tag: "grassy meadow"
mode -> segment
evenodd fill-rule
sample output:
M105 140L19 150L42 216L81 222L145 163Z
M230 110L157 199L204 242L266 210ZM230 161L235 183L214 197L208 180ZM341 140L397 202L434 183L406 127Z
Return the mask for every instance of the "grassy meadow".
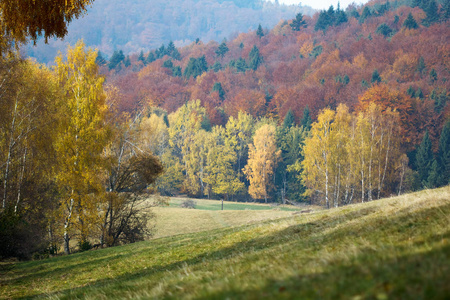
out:
M181 208L181 204L188 198L175 198L170 198L169 207L156 207L152 209L156 216L155 238L203 231L241 225L250 224L256 222L292 216L294 214L306 209L305 207L281 206L274 207L268 204L248 203L232 202L224 201L224 211L221 210L221 201L201 199L192 199L196 204L196 209L191 209ZM320 209L320 207L313 207L313 209Z
M134 244L42 260L16 263L3 263L0 267L0 298L101 299L146 299L150 298L185 299L362 299L449 299L450 293L450 187L446 187L336 209L320 210L304 214L278 210L238 211L224 211L214 217L213 210L193 210L177 208L175 203L164 212L156 212L162 221L172 208L179 225L189 220L194 213L209 213L211 229L192 233L172 235ZM275 214L269 219L256 215L256 213Z

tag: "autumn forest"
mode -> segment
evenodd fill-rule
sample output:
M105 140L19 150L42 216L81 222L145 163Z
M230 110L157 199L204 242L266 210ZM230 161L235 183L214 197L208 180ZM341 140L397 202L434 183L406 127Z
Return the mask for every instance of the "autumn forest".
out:
M294 19L282 20L273 28L262 27L221 41L203 42L200 38L185 47L177 47L171 42L156 48L130 54L117 49L110 58L79 41L57 57L52 66L41 65L20 56L14 47L24 39L13 32L0 44L3 55L0 62L0 153L1 241L8 241L1 250L0 256L25 256L52 245L48 251L56 251L62 245L68 255L72 250L71 239L77 241L79 249L97 244L110 246L142 240L146 237L145 225L152 216L143 209L145 195L155 193L162 196L185 195L196 198L285 204L308 203L330 208L370 201L407 192L449 185L450 178L450 2L430 0L395 1L373 0L364 6L334 7L318 12L311 17L298 13Z

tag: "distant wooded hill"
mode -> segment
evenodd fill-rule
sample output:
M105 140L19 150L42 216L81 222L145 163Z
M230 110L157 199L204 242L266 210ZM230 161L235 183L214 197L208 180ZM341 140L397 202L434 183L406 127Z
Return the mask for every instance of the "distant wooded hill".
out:
M221 41L225 38L229 38L243 32L256 29L260 23L263 28L272 28L282 19L292 19L299 11L305 15L311 15L315 12L312 8L299 5L292 5L288 6L261 0L175 0L171 1L159 0L96 0L86 15L70 24L67 37L63 40L53 40L46 44L42 41L38 42L37 46L29 45L25 48L27 55L35 58L40 62L52 62L58 51L65 51L67 44L74 45L79 39L83 39L87 45L96 48L110 56L116 50L122 50L126 54L158 48L172 40L177 46L184 46L199 38L204 42L212 40Z

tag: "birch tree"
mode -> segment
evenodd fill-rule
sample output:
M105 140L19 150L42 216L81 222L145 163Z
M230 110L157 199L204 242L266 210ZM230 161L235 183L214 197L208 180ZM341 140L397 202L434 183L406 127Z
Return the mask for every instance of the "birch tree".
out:
M99 175L102 165L102 153L108 141L108 132L105 122L106 107L103 86L104 79L99 75L97 66L95 62L97 54L94 50L85 48L84 42L80 41L73 47L68 48L66 62L61 54L57 57L55 71L60 87L63 92L59 106L59 126L55 144L58 163L58 172L56 178L61 191L60 210L63 218L64 252L70 254L70 235L75 233L74 224L80 233L80 242L87 241L90 228L96 217L96 198L91 195L101 193L102 189L102 181Z
M264 199L266 203L269 196L269 192L273 189L273 183L272 176L281 154L281 150L277 150L276 143L276 129L274 125L264 124L258 129L257 129L253 138L253 143L249 145L249 156L248 163L244 169L244 173L247 177L250 183L249 190L249 194L255 199Z

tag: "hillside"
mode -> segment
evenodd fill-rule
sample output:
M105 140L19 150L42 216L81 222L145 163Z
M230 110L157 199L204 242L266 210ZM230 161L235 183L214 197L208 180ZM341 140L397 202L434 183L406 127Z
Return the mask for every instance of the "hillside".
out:
M450 265L449 223L450 207L450 186L434 190L426 190L412 194L361 204L253 224L152 240L124 246L37 261L1 265L0 298L34 297L68 299L180 298L191 299L231 298L254 299L266 298L375 299L444 299L449 297Z
M123 50L126 54L158 48L172 40L177 46L183 46L189 44L198 38L206 43L211 40L220 41L231 36L257 28L259 23L264 27L271 28L282 19L288 19L293 17L299 12L310 15L314 13L313 9L296 5L286 6L260 0L236 1L210 0L177 0L173 1L155 0L148 1L136 0L96 0L85 16L72 22L68 29L68 34L63 41L59 40L51 40L48 45L41 41L36 46L30 45L25 49L28 55L35 58L40 62L52 62L58 51L65 51L68 44L74 45L79 39L83 39L88 46L98 49L109 56L116 50Z
M450 87L448 57L450 49L447 12L449 8L440 5L432 24L428 20L427 13L421 7L405 5L401 1L393 3L375 0L360 8L350 7L346 11L334 9L316 14L312 17L303 16L304 26L297 31L292 29L292 19L281 21L272 29L264 32L263 36L256 35L256 28L227 41L225 50L219 50L220 40L208 42L204 41L177 48L176 56L168 52L169 45L150 51L143 51L142 56L134 55L117 60L102 69L109 84L120 89L119 109L133 113L148 106L159 107L171 114L188 101L199 99L213 125L224 125L231 116L236 117L239 111L243 111L255 117L267 117L276 119L281 123L288 111L292 110L297 123L302 119L304 108L309 107L313 121L324 107L335 108L343 102L352 110L358 110L359 101L365 94L367 98L383 98L388 96L375 93L371 88L376 84L385 85L390 93L399 92L400 99L389 99L391 109L399 110L406 131L405 140L408 151L414 149L428 129L435 146L449 112L448 102ZM410 14L417 27L409 28L405 23ZM214 87L218 82L221 86L219 95L215 93ZM203 57L202 66L193 64ZM341 21L325 22L334 18Z

